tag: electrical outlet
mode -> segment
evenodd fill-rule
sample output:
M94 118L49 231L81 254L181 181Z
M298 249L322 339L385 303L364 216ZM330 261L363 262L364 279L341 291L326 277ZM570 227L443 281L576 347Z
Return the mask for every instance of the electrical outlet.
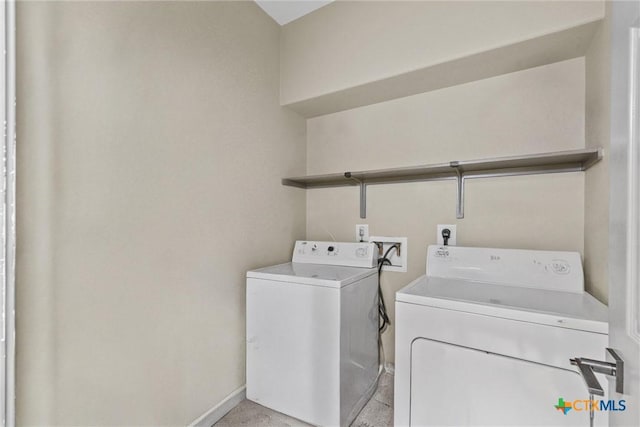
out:
M385 264L382 269L383 271L402 272L407 272L408 249L407 238L405 237L393 237L371 236L369 240L370 242L374 242L378 247L382 246L381 254L379 251L379 258L389 251L387 257L391 263L391 265ZM399 254L396 249L389 249L398 243L400 246Z
M444 245L444 239L442 233L444 229L448 229L450 231L450 235L448 241L448 246L456 246L457 242L457 238L456 225L450 224L437 224L437 245Z
M356 224L355 237L356 235L356 242L368 242L369 240L369 228L368 224Z

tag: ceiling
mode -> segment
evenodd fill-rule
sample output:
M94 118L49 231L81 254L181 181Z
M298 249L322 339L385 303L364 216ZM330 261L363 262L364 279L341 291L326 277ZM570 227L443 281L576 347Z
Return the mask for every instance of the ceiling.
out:
M284 25L332 2L334 0L255 0L258 5L280 25Z

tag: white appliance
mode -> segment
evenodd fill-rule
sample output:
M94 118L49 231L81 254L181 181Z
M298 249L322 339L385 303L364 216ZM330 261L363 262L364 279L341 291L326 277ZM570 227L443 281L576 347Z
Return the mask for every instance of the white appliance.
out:
M294 249L293 262L247 272L247 398L269 408L318 426L349 426L376 389L378 371L378 336L377 249L373 243L353 243L297 241Z
M426 274L396 293L396 354L394 420L396 426L530 425L589 426L589 412L583 402L566 411L557 408L561 397L565 403L589 399L586 385L569 359L578 356L600 359L608 340L607 307L584 291L582 264L579 253L438 246L429 246ZM595 425L607 425L607 412L595 411Z

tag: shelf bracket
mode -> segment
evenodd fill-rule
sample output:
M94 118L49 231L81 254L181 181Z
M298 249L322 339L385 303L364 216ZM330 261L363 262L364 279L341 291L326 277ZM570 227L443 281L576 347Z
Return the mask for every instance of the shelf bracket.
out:
M465 178L464 173L462 169L457 161L450 162L450 166L455 169L456 173L457 189L456 212L456 219L464 219L464 196Z
M366 190L367 192L366 184L362 181L352 176L351 172L345 172L344 175L345 177L354 181L359 184L360 190L360 218L365 220L366 216Z
M363 181L360 184L360 218L365 220L366 216L366 185Z

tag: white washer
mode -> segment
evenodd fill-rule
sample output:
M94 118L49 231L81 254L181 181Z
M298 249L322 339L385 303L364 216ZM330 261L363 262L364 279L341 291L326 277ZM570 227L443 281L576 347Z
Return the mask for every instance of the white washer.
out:
M589 413L579 405L566 413L556 408L559 397L568 402L589 398L586 385L568 359L580 356L601 360L608 341L607 307L584 291L582 264L579 253L455 247L429 246L427 257L427 273L396 293L396 356L394 416L395 426L490 425L589 425ZM595 411L596 425L607 425L607 413Z
M318 426L349 426L375 390L378 371L378 332L377 251L373 243L347 243L298 241L294 249L293 262L247 272L247 398L269 408Z

